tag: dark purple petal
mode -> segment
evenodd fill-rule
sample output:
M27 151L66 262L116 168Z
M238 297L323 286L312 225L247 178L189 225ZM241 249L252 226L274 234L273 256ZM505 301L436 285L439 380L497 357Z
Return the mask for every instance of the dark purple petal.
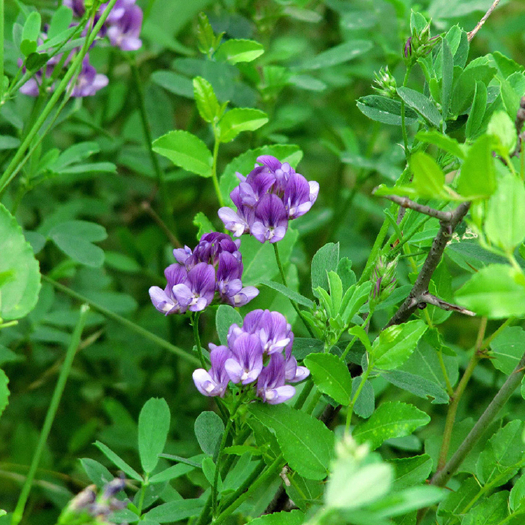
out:
M100 89L104 87L108 84L108 79L105 75L97 74L95 69L89 62L89 58L86 56L83 61L81 70L76 80L73 88L71 94L72 97L78 97L93 96Z
M257 162L258 162L269 168L270 170L274 172L278 169L281 168L281 162L275 157L268 155L263 155L256 158Z
M178 264L174 263L167 267L164 272L167 282L167 286L171 289L177 284L183 284L187 282L187 273L186 269L182 266Z
M255 210L255 220L251 226L250 230L251 234L259 240L262 244L267 240L272 243L281 240L286 232L288 225L288 215L284 205L281 199L275 195L270 194L264 196L259 202Z
M233 383L243 382L241 384L246 384L254 382L259 375L263 367L263 355L259 338L252 334L243 333L236 338L231 348L233 357L226 361L225 367Z
M295 389L289 385L285 385L285 360L282 354L276 353L271 355L270 362L262 371L259 376L257 386L257 395L270 404L276 404L281 403L291 398L295 393Z
M310 194L311 192L309 183L302 175L295 173L289 179L284 192L284 203L290 219L294 219L306 213L311 207L313 203L310 198Z

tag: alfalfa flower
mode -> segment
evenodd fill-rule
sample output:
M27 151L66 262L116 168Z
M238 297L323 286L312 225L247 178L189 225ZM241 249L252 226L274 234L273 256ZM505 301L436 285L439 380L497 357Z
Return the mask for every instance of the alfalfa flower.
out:
M258 163L246 177L237 172L240 183L229 195L238 210L235 211L228 207L221 207L218 213L226 228L238 237L245 233L252 234L261 244L267 241L274 243L282 239L286 233L289 221L297 218L308 212L317 199L320 185L314 181L307 181L305 177L297 172L287 163L282 163L275 157L268 155L264 155L257 158Z

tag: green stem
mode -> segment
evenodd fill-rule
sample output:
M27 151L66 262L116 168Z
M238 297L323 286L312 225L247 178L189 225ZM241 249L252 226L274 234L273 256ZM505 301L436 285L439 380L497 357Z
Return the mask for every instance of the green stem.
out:
M217 512L218 480L219 480L220 465L224 449L226 444L227 439L231 430L232 425L234 421L234 417L237 410L241 403L241 396L239 396L238 402L234 405L232 411L230 415L225 429L223 433L220 445L215 464L215 470L213 483L211 495L212 497L212 515L215 519Z
M294 406L295 410L301 410L309 395L312 390L314 385L310 377L307 382L304 386L300 394L296 400Z
M287 280L285 275L284 270L280 257L278 247L276 242L271 245L273 245L277 266L278 266L282 282L284 286L288 287ZM313 338L315 338L314 334L308 322L304 317L296 302L290 299L292 305L303 322L309 334Z
M77 300L88 304L94 310L126 327L174 354L182 358L194 366L200 366L201 364L197 358L187 353L182 349L171 344L158 336L125 318L111 311L89 299L46 276L42 274L42 279L50 284L60 291L72 297Z
M160 164L158 157L153 150L153 141L150 123L147 114L143 87L136 61L134 57L128 59L132 73L137 95L139 106L139 111L141 118L142 124L149 156L155 172L160 195L160 200L163 212L164 220L173 234L177 238L175 231L176 228L173 214L173 208L169 196L164 172Z
M201 344L200 340L199 327L199 320L201 312L195 312L192 316L192 322L194 338L195 344L197 351L200 363L203 368L207 367L203 356Z
M218 200L219 206L222 207L224 206L224 202L222 196L218 180L217 173L217 165L220 142L218 138L218 132L215 126L213 126L214 137L215 137L213 152L212 178L214 187Z
M107 7L98 21L93 30L86 39L86 45L83 50L76 56L68 70L54 92L49 101L30 131L25 138L0 179L0 196L11 181L17 174L23 165L21 162L27 149L28 149L38 132L43 125L61 96L77 71L80 68L85 55L93 43L98 33L105 22L117 0L110 0Z
M342 355L341 356L341 361L345 363L345 358L346 360L347 355L355 343L357 339L357 336L354 336L350 341L346 347Z
M40 462L41 456L53 423L73 362L81 337L89 310L88 306L84 304L80 309L80 316L72 336L57 382L44 422L42 429L25 482L12 517L11 525L18 525L22 519L25 507L31 488L36 471Z
M442 349L440 349L438 353L438 357L443 376L446 384L446 387L448 395L452 398L454 394L454 391L449 378L444 361L443 356Z
M141 491L139 501L137 507L140 516L141 514L142 516L142 511L144 503L146 489L149 484L149 474L146 474L143 481L141 485Z
M404 100L401 100L401 123L403 139L406 159L408 160L409 154L408 142L408 138L405 119L405 104ZM408 80L412 66L408 65L406 70L405 75L403 82L403 87L405 87L408 81Z
M280 468L284 460L280 454L266 469L265 473L264 471L266 466L263 460L261 463L241 486L226 502L227 508L214 520L213 525L218 525L224 521L229 516L261 486L267 483L268 479L274 475Z
M473 373L480 359L480 351L483 343L483 339L487 323L487 318L483 317L479 328L477 341L473 354L452 398L447 414L441 449L438 464L438 471L442 470L446 464L456 415L460 400Z
M345 429L345 433L348 434L349 430L354 407L363 388L373 367L371 362L368 367L362 375L360 383L348 407L346 422Z

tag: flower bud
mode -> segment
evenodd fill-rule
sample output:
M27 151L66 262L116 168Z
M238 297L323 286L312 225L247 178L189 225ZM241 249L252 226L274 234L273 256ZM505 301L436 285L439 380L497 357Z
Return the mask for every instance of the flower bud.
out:
M395 79L389 70L387 65L385 68L381 68L379 71L374 73L375 77L374 83L377 84L372 86L374 90L378 92L379 94L389 98L395 98L397 95L397 83Z

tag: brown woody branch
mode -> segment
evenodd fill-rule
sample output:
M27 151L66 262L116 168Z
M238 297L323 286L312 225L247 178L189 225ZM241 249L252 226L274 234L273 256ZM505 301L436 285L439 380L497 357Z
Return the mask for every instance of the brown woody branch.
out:
M444 306L471 316L473 312L465 311L461 308L436 298L429 293L428 289L431 278L441 259L445 248L455 229L468 212L470 206L470 202L464 202L457 207L451 214L447 221L444 219L440 220L440 229L433 242L430 250L410 293L398 310L390 320L386 327L406 322L417 309L429 303L440 307Z

